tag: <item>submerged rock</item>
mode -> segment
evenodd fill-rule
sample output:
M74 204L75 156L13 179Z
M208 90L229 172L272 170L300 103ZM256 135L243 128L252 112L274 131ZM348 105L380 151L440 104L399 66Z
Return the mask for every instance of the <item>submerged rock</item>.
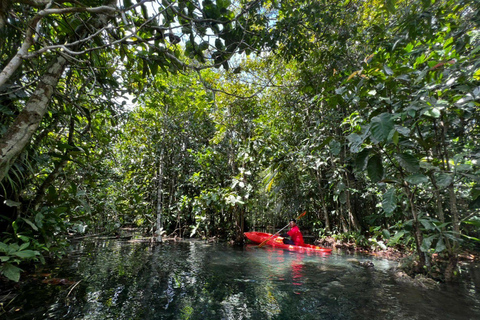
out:
M372 261L360 261L356 259L347 259L347 261L355 265L358 265L363 267L372 268L374 267L374 265Z
M396 281L400 283L404 283L412 285L418 287L426 289L435 289L439 287L439 283L436 281L421 274L418 274L413 278L403 271L398 270L393 274Z

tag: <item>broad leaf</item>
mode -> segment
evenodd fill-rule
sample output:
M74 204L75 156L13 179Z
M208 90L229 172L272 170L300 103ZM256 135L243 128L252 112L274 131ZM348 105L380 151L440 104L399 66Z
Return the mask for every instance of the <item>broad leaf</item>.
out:
M437 237L435 236L429 236L431 237L424 238L420 248L422 252L426 252L430 250L433 240Z
M449 186L453 181L453 177L451 174L443 173L436 173L435 175L437 186L440 188L445 188Z
M378 182L378 181L382 180L384 174L384 170L382 162L380 155L376 154L370 158L368 162L367 169L368 175L370 179L374 182Z
M18 282L20 278L20 272L23 270L19 268L10 264L11 263L8 263L0 267L0 274L1 272L4 276L13 281Z
M414 174L413 174L405 178L406 181L410 184L417 185L423 183L428 183L429 181L428 177L422 174L418 173Z
M442 237L441 236L437 242L435 249L435 252L438 253L443 252L441 251L445 250L446 246L445 245Z
M387 217L390 217L397 207L397 203L396 192L395 188L389 188L383 195L382 206L385 212Z
M352 153L358 153L365 139L365 137L364 135L360 135L353 133L348 136L347 137L347 138L349 142L350 149Z
M389 137L390 133L394 128L394 123L392 119L392 115L388 113L384 113L371 119L371 129L372 137L379 142L386 142L388 137Z
M387 229L383 229L382 232L383 237L386 239L390 239L391 235L389 231Z
M401 166L402 168L411 173L415 173L419 171L420 166L419 165L419 161L415 156L405 153L401 153L403 154L396 154L395 157Z
M368 157L370 153L370 149L365 149L358 153L355 159L355 166L357 170L362 171L366 169Z
M40 254L38 251L29 250L25 250L21 251L18 251L13 254L21 258L28 259L28 258L32 258Z
M423 225L426 230L435 230L435 226L432 224L430 220L424 219L419 219L420 223Z

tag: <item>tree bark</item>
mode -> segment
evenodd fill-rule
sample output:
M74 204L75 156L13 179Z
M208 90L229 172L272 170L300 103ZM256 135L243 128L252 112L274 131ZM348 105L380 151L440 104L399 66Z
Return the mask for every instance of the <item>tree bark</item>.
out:
M36 89L19 115L0 140L0 183L4 179L14 162L30 141L33 135L38 128L48 108L53 92L67 65L67 60L63 57L58 55L51 64L46 72L41 78Z

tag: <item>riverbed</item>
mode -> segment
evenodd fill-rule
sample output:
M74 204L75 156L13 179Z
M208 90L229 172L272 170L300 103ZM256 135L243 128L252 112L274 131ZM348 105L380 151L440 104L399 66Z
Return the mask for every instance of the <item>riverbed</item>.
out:
M480 319L480 269L478 265L466 265L462 267L461 281L453 284L440 284L431 289L398 280L394 272L397 262L360 255L353 256L337 250L330 254L310 255L265 247L247 246L238 248L223 244L194 241L169 242L158 244L112 240L78 242L73 245L69 254L52 268L38 271L36 275L29 278L13 300L9 302L2 317L9 319L217 319L375 319L449 319Z

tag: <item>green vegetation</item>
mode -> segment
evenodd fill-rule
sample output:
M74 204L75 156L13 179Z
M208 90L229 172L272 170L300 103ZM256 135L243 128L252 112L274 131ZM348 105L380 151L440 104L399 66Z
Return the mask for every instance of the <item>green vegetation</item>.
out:
M215 237L241 242L243 230L283 224L287 218L305 210L309 213L303 223L318 235L352 239L360 245L405 246L417 251L417 272L428 273L434 253L449 262L443 270L445 280L453 279L460 250L478 248L480 215L479 132L480 72L479 1L428 0L302 1L198 1L194 0L120 1L91 0L82 2L33 0L29 1L2 1L0 7L0 193L0 273L18 282L21 264L61 254L70 234L108 234L124 226L136 226L159 238L165 235Z

